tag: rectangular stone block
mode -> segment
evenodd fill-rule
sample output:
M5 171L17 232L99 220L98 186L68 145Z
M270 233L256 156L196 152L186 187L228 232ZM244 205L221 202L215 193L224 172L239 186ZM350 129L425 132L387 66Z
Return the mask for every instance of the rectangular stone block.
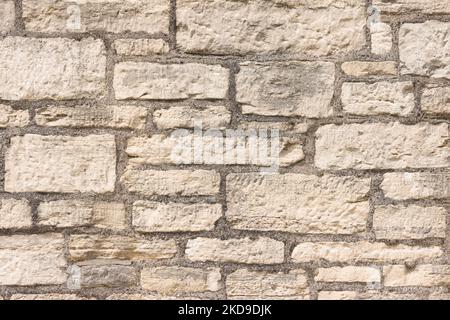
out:
M25 199L15 199L12 198L8 199L0 199L0 229L5 229L26 228L32 226L32 217L31 208L28 201Z
M21 136L12 137L10 146L6 154L5 167L5 190L9 192L59 192L63 193L86 192L106 193L114 191L115 183L116 157L115 140L113 135L66 136L44 136L32 134Z
M381 275L380 271L376 268L371 267L349 266L344 267L319 268L315 277L315 281L320 282L347 282L372 283L381 281Z
M103 96L106 92L105 78L106 74L106 54L105 47L102 41L91 38L86 38L79 41L65 38L38 38L8 37L0 40L0 91L0 99L7 100L35 100L46 99L63 100L87 98L97 98Z
M371 52L376 55L386 55L392 53L393 42L393 38L392 29L390 25L386 23L380 21L376 21L369 24L369 29L371 36Z
M270 64L256 63L248 63L240 65L240 71L236 76L236 100L242 104L242 113L247 114L255 114L271 116L301 116L311 118L319 118L331 116L333 112L331 102L334 92L335 68L334 64L329 62L291 62Z
M136 286L138 283L138 273L133 266L116 264L106 265L96 264L98 265L90 265L80 266L74 265L69 268L70 275L68 281L68 288L74 290L96 288L118 288L122 289Z
M123 129L144 129L147 117L147 109L143 107L133 106L128 106L78 106L74 107L56 106L51 106L37 109L35 119L37 125L52 127L88 128L93 127L101 127Z
M373 6L379 10L382 15L395 14L450 14L450 3L446 0L429 0L425 1L421 0L388 0L390 1L382 0L373 0Z
M135 230L143 232L191 232L212 230L217 220L222 217L222 204L212 204L200 203L196 204L174 203L164 203L149 201L138 201L133 204L133 214L132 223Z
M195 261L204 261L231 262L251 264L273 264L282 263L284 259L284 243L268 238L259 237L254 240L248 238L232 239L224 240L209 238L197 238L188 240L185 253L188 260Z
M29 118L30 118L28 110L13 109L12 107L5 105L0 104L0 128L19 127L24 127L29 124Z
M428 114L443 114L445 115L450 114L450 86L446 87L442 87L434 85L429 85L425 87L422 96L421 103L422 111Z
M396 206L390 205L388 206L380 206L375 209L373 220L373 228L377 239L388 239L392 240L411 239L442 238L446 238L446 220L447 212L445 208L441 207L422 207L414 205L406 206Z
M66 280L66 272L65 274L66 262L64 256L64 237L59 234L43 234L39 235L9 235L0 237L0 285L5 286L22 286L45 285L58 285L63 284Z
M232 227L237 229L269 231L273 230L296 233L335 234L353 234L365 231L369 212L369 204L366 198L370 188L370 179L360 179L352 177L342 177L326 175L321 177L299 174L265 175L255 174L229 174L227 178L227 208L226 217Z
M168 33L170 1L166 0L89 0L23 0L23 17L26 30L37 32L87 32L100 31L113 33L132 32L160 33Z
M0 35L8 32L14 29L15 19L15 4L13 0L2 0L0 3Z
M428 287L450 286L450 265L432 265L428 264L426 265L419 265L413 268L408 268L404 265L395 265L383 267L384 283L386 287L420 286Z
M255 121L240 121L238 128L242 130L267 130L268 132L272 130L279 130L280 134L284 133L293 134L303 134L307 132L310 126L310 124L306 122L281 122L263 121L265 122Z
M121 180L129 192L134 192L146 195L181 195L185 196L206 195L213 195L218 194L220 185L220 176L217 172L209 170L196 170L192 171L186 170L169 170L165 171L151 170L136 170L128 167Z
M271 54L284 53L296 55L320 56L341 55L361 49L364 45L365 6L363 2L343 0L335 1L328 0L319 2L277 1L263 1L259 0L241 1L211 0L206 1L192 0L179 0L177 4L177 42L182 50L193 53L242 55L249 54Z
M448 124L440 124L420 123L412 125L406 125L396 122L391 123L373 123L336 125L332 124L320 127L316 133L316 147L315 164L318 168L330 170L349 169L393 169L446 167L450 166L450 147L448 146L449 132Z
M86 300L88 299L75 295L77 294L67 294L49 293L45 293L43 294L13 294L10 299L11 300L35 301L51 301L55 300L59 301L66 300Z
M144 56L157 55L164 54L169 52L169 47L168 43L161 39L119 39L114 41L114 48L118 55L133 56Z
M345 74L355 77L370 77L395 76L398 72L397 67L397 63L394 61L381 61L377 62L373 61L352 61L348 62L344 62L341 67Z
M240 269L227 276L226 282L227 294L227 299L235 300L260 300L264 299L273 300L309 300L309 292L306 273L302 270L292 270L288 273L273 273L262 271L251 271L244 269Z
M129 99L144 100L178 100L191 98L192 99L222 99L226 98L228 85L228 80L229 74L228 70L218 65L205 65L196 63L176 64L162 64L142 62L123 62L115 65L114 80L114 87L116 99L121 100Z

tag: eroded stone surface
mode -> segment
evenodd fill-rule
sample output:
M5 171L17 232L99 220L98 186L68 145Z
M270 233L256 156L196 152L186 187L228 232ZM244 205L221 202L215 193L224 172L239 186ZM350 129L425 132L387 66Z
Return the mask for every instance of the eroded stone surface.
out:
M371 267L349 266L344 267L319 268L315 277L315 281L322 282L364 282L362 283L381 282L381 274L379 270L375 268Z
M356 77L373 76L394 76L398 74L397 67L397 63L394 61L383 61L379 62L363 61L352 61L348 62L344 62L341 68L347 75Z
M133 56L146 56L158 54L164 54L169 52L169 47L168 43L161 39L119 39L114 41L114 48L118 55Z
M379 10L382 15L387 14L399 14L406 13L410 14L414 13L427 14L450 14L450 3L445 0L429 0L425 1L419 0L374 0L372 5Z
M32 217L31 208L28 201L24 199L9 199L0 199L0 229L21 228L26 228L32 226Z
M17 127L23 127L29 124L29 118L30 118L28 110L24 110L14 109L9 106L0 104L0 128Z
M447 286L450 284L450 265L431 265L420 265L413 268L408 268L404 265L395 265L383 267L384 281L385 286L390 287L413 286L424 286L428 287Z
M427 85L424 90L421 101L422 110L426 113L433 114L450 114L450 86L446 87L442 87L431 85Z
M13 0L4 0L0 2L0 35L8 32L14 29L15 17L15 5Z

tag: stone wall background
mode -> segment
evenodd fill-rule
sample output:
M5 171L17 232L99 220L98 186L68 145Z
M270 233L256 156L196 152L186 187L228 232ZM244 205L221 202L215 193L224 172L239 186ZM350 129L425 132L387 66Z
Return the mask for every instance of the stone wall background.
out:
M247 1L145 0L124 1L0 0L0 133L1 137L0 250L0 299L172 299L176 298L389 299L448 299L450 274L449 249L450 148L449 143L450 97L450 3L446 0L309 0L251 0ZM204 128L234 129L279 128L283 137L280 174L262 176L256 163L196 163L190 158L182 166L169 157L175 145L169 134L179 128L193 129L193 119L202 119Z

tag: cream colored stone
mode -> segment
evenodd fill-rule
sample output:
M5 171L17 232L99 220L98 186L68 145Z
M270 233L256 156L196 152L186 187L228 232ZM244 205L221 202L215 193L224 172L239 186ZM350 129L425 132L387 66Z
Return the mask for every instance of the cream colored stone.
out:
M320 177L310 175L296 174L271 175L263 176L259 174L240 174L228 174L227 181L227 208L226 217L232 227L237 229L270 231L271 230L299 233L353 234L365 231L369 212L369 204L366 198L370 188L370 179L356 179L352 177L341 177L327 175Z
M201 203L195 204L173 203L164 203L149 201L138 201L133 204L133 214L132 223L135 230L143 232L172 232L187 231L191 232L212 230L217 220L222 217L222 206L219 204L211 204Z
M144 129L146 124L147 112L145 107L131 106L98 106L94 107L88 106L64 107L55 107L51 106L38 109L35 118L37 125L53 127L94 127L121 128Z
M205 108L197 108L186 106L182 106L180 107L172 107L168 109L164 109L156 110L153 115L153 120L157 127L162 130L180 128L192 128L202 126L203 129L207 129L211 128L218 129L225 129L230 124L231 118L231 112L227 110L227 108L223 106L208 106Z
M197 238L188 240L185 254L187 258L192 261L206 261L229 262L252 264L271 264L282 263L284 259L284 243L268 238L259 237L253 240L249 238L233 239L224 240L209 238Z
M227 292L227 298L233 300L233 299L242 300L259 300L263 299L276 300L304 300L309 299L309 292L306 273L302 270L292 270L288 273L272 273L260 271L249 271L244 269L240 269L227 276L226 284Z
M258 63L250 63L242 64L236 78L237 101L242 104L242 113L247 114L255 114L273 116L302 116L310 118L318 118L330 116L333 112L331 104L334 91L335 67L333 63L327 62L289 62L268 64Z
M137 286L139 276L137 271L133 266L108 264L110 265L92 265L80 266L74 265L69 268L70 275L68 281L68 288L72 290L95 288L125 288Z
M148 240L140 238L136 238L121 236L82 235L71 235L69 242L69 254L72 260L79 261L97 259L141 260L149 260L168 259L173 257L177 251L175 240L168 240L156 239Z
M362 83L343 83L341 99L344 112L359 115L373 115L388 114L404 116L408 116L413 112L415 105L414 87L412 82L377 82L372 84Z
M446 22L431 21L427 21L423 23L407 23L402 25L399 32L399 45L401 66L401 74L408 75L412 74L415 75L428 76L434 78L445 78L450 79L450 23Z
M272 130L279 130L281 134L284 132L296 134L302 134L307 132L309 128L309 124L305 122L304 123L286 122L270 122L248 121L241 121L239 124L239 129L246 130L268 130L269 133Z
M217 291L221 288L220 280L221 276L218 268L202 270L204 269L180 267L175 266L173 267L145 267L141 273L141 285L143 289L156 292L163 295L171 295L183 293Z
M383 266L384 284L387 287L414 286L434 287L441 286L446 286L450 285L450 265L431 265L420 265L413 268L408 268L403 265Z
M63 0L23 0L23 18L26 30L30 31L49 32L86 32L99 31L115 33L128 32L168 33L169 23L169 14L170 4L169 0L77 0L73 1Z
M361 49L364 45L365 3L346 0L329 1L325 3L316 1L263 1L259 0L241 1L211 0L206 1L194 0L178 0L177 5L177 43L183 50L190 52L216 54L265 54L285 53L297 55L322 56L346 54Z
M322 282L361 282L366 283L381 282L381 275L380 271L376 268L371 267L349 266L344 267L319 268L315 277L315 281Z
M32 226L32 217L31 208L28 201L25 199L0 199L0 229L21 228L26 228Z
M442 249L437 246L422 247L418 246L410 246L401 244L393 245L388 245L384 243L372 243L364 241L356 242L317 242L313 243L309 242L298 244L294 249L292 255L292 261L299 263L303 263L320 261L346 263L358 263L362 262L381 263L403 263L406 261L414 262L433 261L439 258L443 255Z
M24 136L11 138L11 145L7 151L5 163L5 190L9 192L60 192L64 193L83 192L91 192L102 193L114 191L115 183L116 152L114 136L110 135L70 136L43 136L32 134L28 134Z
M0 34L3 34L8 32L14 29L15 17L15 4L13 0L3 0L1 1L0 2Z
M450 163L450 148L447 143L449 136L448 124L440 124L420 123L412 125L406 125L396 122L392 123L373 123L336 125L332 124L320 127L316 133L316 146L315 165L321 169L384 169L448 167Z
M381 187L386 197L397 200L418 199L443 199L450 198L450 187L449 183L450 179L450 173L407 172L403 173L385 173Z
M61 301L66 300L86 300L86 299L76 295L77 294L68 294L50 293L47 293L43 294L14 294L11 296L11 300L15 300L32 301L36 300L37 301L48 301L57 300Z
M411 294L405 293L381 292L373 290L369 290L364 292L350 291L320 291L318 295L318 300L422 300L420 295Z
M450 86L446 87L442 87L431 85L427 85L424 90L421 101L422 106L422 110L426 113L431 114L450 114Z
M38 38L8 37L0 40L0 99L7 100L71 99L94 98L103 96L106 92L105 82L106 66L105 46L101 40L90 38L85 38L79 41L65 38Z
M124 293L115 293L105 298L107 299L105 300L120 300L118 301L125 300L132 300L130 301L139 300L152 300L150 301L158 300L156 301L165 300L163 301L172 300L203 300L197 297L187 296L183 295L183 296L178 295L176 296L169 296L156 294L140 293L128 293L130 294Z
M406 206L399 206L389 205L387 206L380 206L375 209L373 220L373 228L377 239L389 239L393 240L406 239L446 238L446 220L447 212L445 208L441 207L422 207L414 205Z
M9 106L0 104L0 128L17 127L23 127L29 124L29 118L30 118L28 110L24 110L14 109ZM1 7L1 2L0 5Z
M198 99L222 99L226 98L228 85L228 80L229 74L228 70L218 65L205 65L196 63L176 64L164 64L141 62L122 62L115 66L113 87L118 100L132 99L145 100L163 100Z
M318 300L356 300L358 295L358 292L352 291L320 291L318 294Z
M41 234L39 235L9 235L0 237L0 285L5 286L21 286L44 285L56 285L63 284L66 280L66 275L65 271L66 263L64 256L64 239L62 235L58 234Z
M450 3L446 0L425 0L427 1L419 0L388 0L390 1L382 0L373 0L373 6L379 10L382 15L395 14L440 14L450 14Z
M381 61L377 62L373 61L352 61L348 62L344 62L341 67L345 74L356 77L379 76L394 76L398 74L397 67L397 63L394 61Z
M371 35L371 52L376 55L386 55L392 52L393 41L392 28L388 24L378 21L369 24L369 28Z
M158 54L164 54L169 52L169 47L168 43L161 39L119 39L114 41L114 48L118 55L133 56L148 56Z
M90 201L76 200L57 200L59 201L41 202L38 208L38 219L37 224L42 225L60 227L73 227L88 226L92 225L99 228L122 229L126 228L126 215L124 203L116 202Z

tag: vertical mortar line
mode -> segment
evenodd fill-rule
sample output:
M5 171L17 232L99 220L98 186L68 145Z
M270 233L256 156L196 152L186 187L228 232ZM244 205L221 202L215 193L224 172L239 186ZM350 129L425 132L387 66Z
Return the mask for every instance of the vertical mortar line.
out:
M239 62L236 60L230 61L229 70L228 96L228 108L231 113L231 122L230 124L231 128L237 129L239 123L242 116L238 101L237 100L237 96L236 75L240 70Z
M365 29L366 44L367 52L368 54L372 55L372 36L369 23L369 9L372 8L373 8L373 4L372 0L366 0L365 13L366 20Z
M339 61L334 63L335 65L335 74L334 89L332 101L331 103L332 107L333 116L343 116L343 108L341 98L342 91L342 87L344 82L344 76L342 71L341 68L343 62Z
M384 202L384 196L381 188L381 184L383 180L383 174L379 173L376 173L371 176L369 195L369 212L367 224L367 233L369 240L376 241L375 233L373 227L373 220L376 206Z
M15 0L15 27L15 33L20 35L24 35L25 30L25 26L23 20L23 11L22 0Z
M177 51L177 43L176 36L177 28L176 9L177 5L176 4L176 0L170 0L169 19L169 49L172 53Z
M420 79L413 81L414 91L415 104L413 112L413 115L416 121L418 122L422 119L424 115L421 109L421 102L423 89L425 85Z

